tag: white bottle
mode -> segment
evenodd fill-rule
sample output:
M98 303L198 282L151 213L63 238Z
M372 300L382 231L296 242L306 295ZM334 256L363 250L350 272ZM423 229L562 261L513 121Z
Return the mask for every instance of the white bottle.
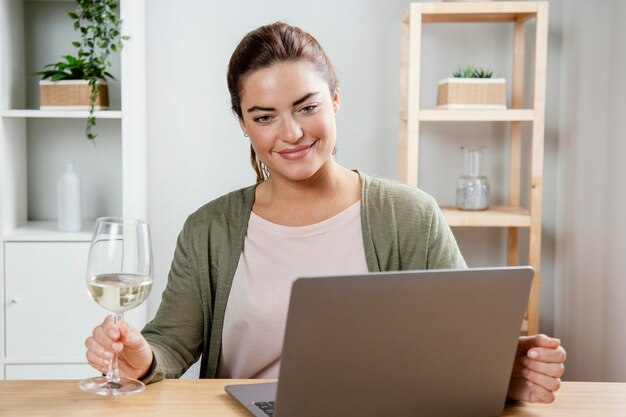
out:
M76 232L82 230L82 212L81 189L80 179L75 171L73 161L66 165L66 170L59 178L57 185L57 224L58 230L68 232Z

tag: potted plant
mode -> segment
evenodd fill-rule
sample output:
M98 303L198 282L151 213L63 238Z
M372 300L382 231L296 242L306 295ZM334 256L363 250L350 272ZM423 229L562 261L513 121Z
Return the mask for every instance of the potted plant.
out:
M117 14L119 4L117 0L76 0L76 11L67 13L74 22L74 29L80 32L81 40L72 43L77 49L77 55L65 55L63 61L47 65L37 74L42 76L40 83L40 109L89 109L86 128L86 137L92 141L98 136L92 131L97 122L93 111L108 108L108 88L106 82L107 78L115 79L107 70L111 65L110 55L121 50L123 46L123 41L129 39L120 32L122 21Z
M503 78L492 78L493 72L482 68L476 68L469 65L465 67L461 67L453 73L453 77L439 81L438 86L437 107L443 109L506 109L506 80Z

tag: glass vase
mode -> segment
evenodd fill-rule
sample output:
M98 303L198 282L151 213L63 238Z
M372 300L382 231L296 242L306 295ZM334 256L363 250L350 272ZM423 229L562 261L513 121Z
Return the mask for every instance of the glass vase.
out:
M484 147L462 147L464 155L465 174L459 178L457 185L457 208L461 210L468 210L473 211L489 209L489 199L490 187L488 178L482 174L482 166L484 155Z

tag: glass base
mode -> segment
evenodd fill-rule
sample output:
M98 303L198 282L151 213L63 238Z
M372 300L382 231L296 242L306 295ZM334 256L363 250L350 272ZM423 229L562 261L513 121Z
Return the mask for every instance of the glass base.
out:
M120 382L119 384L108 381L106 377L102 376L103 377L96 377L87 379L80 382L80 387L82 391L104 396L118 396L136 394L145 391L145 385L140 381L128 378L120 378Z

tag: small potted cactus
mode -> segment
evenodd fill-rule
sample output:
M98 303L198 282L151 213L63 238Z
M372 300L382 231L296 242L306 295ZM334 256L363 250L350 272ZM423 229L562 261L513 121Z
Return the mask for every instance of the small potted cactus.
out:
M438 82L438 86L437 107L441 109L506 109L506 80L503 78L492 78L493 71L469 65L465 67L460 67L453 73L453 77L444 79Z

